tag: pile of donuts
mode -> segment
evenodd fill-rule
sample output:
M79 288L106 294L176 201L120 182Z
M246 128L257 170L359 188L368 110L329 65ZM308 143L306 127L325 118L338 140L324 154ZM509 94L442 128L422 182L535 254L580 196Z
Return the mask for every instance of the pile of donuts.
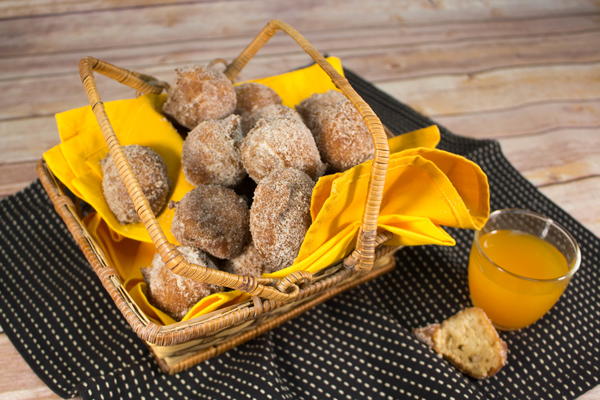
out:
M197 66L187 69L176 69L176 82L170 88L162 111L176 124L189 130L183 145L182 166L185 177L195 188L186 194L180 202L168 205L175 208L171 231L180 244L179 250L189 262L242 275L258 276L292 265L311 222L310 209L311 194L316 180L325 173L344 171L373 157L372 139L360 115L342 93L333 90L307 98L294 109L284 106L280 97L269 87L256 83L247 83L235 86L217 66ZM171 272L157 254L150 266L142 270L147 286L147 295L150 302L177 320L181 319L191 307L203 297L224 289L217 286L199 283ZM159 155L147 146L131 145L122 148L155 214L159 214L166 205L171 188L165 164ZM139 218L111 159L108 155L102 162L104 195L111 210L120 223L126 224L139 222Z

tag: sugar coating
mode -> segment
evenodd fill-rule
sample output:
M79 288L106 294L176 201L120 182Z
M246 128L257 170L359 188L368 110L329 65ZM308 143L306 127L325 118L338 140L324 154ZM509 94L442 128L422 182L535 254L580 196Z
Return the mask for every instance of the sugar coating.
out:
M158 252L154 257L150 267L142 269L142 273L147 284L148 290L147 294L150 302L175 319L180 320L189 310L194 305L201 299L213 293L223 291L222 287L205 283L201 283L174 273L166 267ZM185 246L179 246L178 249L188 262L213 269L217 269L214 263L207 254L198 249Z
M268 260L262 272L268 273L273 272L291 265L297 255L306 233L311 223L310 210L311 195L314 183L307 174L297 169L287 168L274 171L260 182L255 190L253 203L250 212L250 228L255 247L262 256Z
M214 68L202 66L198 66L187 69L176 69L176 83L169 90L167 100L164 104L163 111L170 115L182 125L188 128L192 129L202 121L210 119L220 119L232 114L236 106L236 97L235 90L231 82L224 73Z
M224 259L230 259L240 254L249 239L249 211L246 202L231 189L216 185L201 185L186 194L182 200L177 204L171 228L173 234L179 242L185 245L198 248L216 257Z
M271 104L281 104L282 101L278 94L270 88L261 84L252 82L242 84L235 87L237 102L235 113L240 114L248 113Z
M246 173L242 165L239 147L243 138L239 115L231 115L223 119L203 121L190 132L184 142L182 160L184 173L188 181L197 186L203 184L217 184L230 187L236 185L245 177Z
M316 129L320 119L318 115L322 107L330 106L334 106L347 100L344 94L338 91L332 90L326 91L328 92L314 94L301 102L296 107L297 111L301 116L308 128L312 131Z
M257 183L273 171L285 168L294 168L302 170L315 180L324 173L325 166L322 162L312 134L305 125L295 120L283 118L269 120L261 119L243 140L241 148L242 163L251 178Z
M241 254L234 258L225 262L224 270L228 272L240 275L251 276L257 277L262 275L263 271L267 266L268 260L259 253L253 243L251 241L244 249Z
M271 120L281 118L285 118L295 120L303 123L301 115L293 109L281 104L272 104L261 108L259 108L251 112L244 113L242 116L242 131L246 134L253 128L260 119Z
M159 214L167 202L170 188L166 165L160 156L151 148L138 145L131 145L121 147L139 183L145 196L149 202L154 214ZM102 183L103 194L110 209L121 224L135 223L141 221L132 202L109 153L101 162L103 176Z
M335 91L330 91L323 94L314 95L300 103L297 108L303 119L314 135L316 143L324 162L331 166L335 171L343 171L372 158L374 154L374 149L372 137L360 114L344 95Z
M323 157L331 166L335 171L343 171L370 159L374 158L374 147L372 137L360 115L349 101L335 106L324 107L320 113L323 117L321 121L321 130L319 134L315 135L317 143Z

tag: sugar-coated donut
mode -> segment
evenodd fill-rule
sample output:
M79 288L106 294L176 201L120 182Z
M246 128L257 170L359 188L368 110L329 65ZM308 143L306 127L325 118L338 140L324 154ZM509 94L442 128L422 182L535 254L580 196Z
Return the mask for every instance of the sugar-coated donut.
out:
M340 92L331 91L326 93L314 95L299 104L297 109L312 132L323 161L336 171L343 171L372 158L374 154L374 150L372 137L361 116L351 103Z
M260 119L243 140L241 148L242 163L250 176L257 183L273 171L284 168L295 168L303 171L308 174L311 178L316 179L324 173L325 167L322 162L312 134L304 124L295 120L284 118L268 120Z
M281 104L282 100L277 93L267 86L258 83L250 82L235 86L235 90L237 99L237 103L235 111L236 114L242 114L254 111L257 109L273 104Z
M231 115L221 120L206 120L197 125L188 135L184 142L182 160L183 170L187 180L194 185L209 184L217 184L231 187L236 185L243 179L246 174L241 161L239 147L243 138L240 123L240 117L236 115Z
M202 121L210 119L220 119L232 114L236 106L236 96L234 86L224 73L213 67L198 66L187 69L176 69L176 83L168 90L168 97L163 106L163 111L174 118L177 122L191 130Z
M150 302L157 307L178 321L187 313L189 309L201 299L213 293L224 290L219 286L198 282L180 275L175 274L168 268L164 264L158 253L154 257L151 266L141 270L147 285L147 295ZM216 269L215 265L208 255L198 249L185 246L179 246L178 249L188 262L210 268Z
M297 255L306 233L311 223L310 204L314 183L307 174L299 170L291 168L274 170L272 173L260 181L255 191L253 203L250 212L250 228L255 247L258 251L268 262L263 269L263 273L270 273L291 265Z
M260 119L270 120L282 118L290 119L302 122L302 117L293 109L281 104L272 104L255 110L251 112L245 113L242 116L242 129L245 135L253 128Z
M148 200L154 214L158 214L167 203L170 188L166 165L163 160L155 151L148 147L136 145L131 145L121 147L139 183L145 196ZM123 224L135 223L140 221L132 201L119 175L117 168L109 153L101 162L103 175L102 188L105 199L109 207L119 222Z
M249 239L249 211L246 202L231 189L216 185L201 185L186 194L181 201L177 203L171 229L174 236L181 244L198 248L216 257L224 259L230 259L240 254Z
M307 126L311 131L315 131L318 127L321 117L318 115L322 108L329 106L334 106L347 100L344 94L335 90L330 90L326 92L314 94L306 99L296 106L296 110L301 116Z
M234 258L225 262L223 270L234 274L258 277L262 275L263 271L268 264L268 260L259 253L253 243L251 241L244 249L241 254Z

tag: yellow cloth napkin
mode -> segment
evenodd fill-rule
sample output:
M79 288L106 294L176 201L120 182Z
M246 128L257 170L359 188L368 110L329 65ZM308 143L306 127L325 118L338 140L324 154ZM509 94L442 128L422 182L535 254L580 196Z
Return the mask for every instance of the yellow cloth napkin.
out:
M91 108L88 106L56 114L56 120L61 143L44 153L43 158L55 175L75 194L91 205L111 228L115 232L126 237L146 242L151 242L150 237L142 223L130 224L120 224L106 203L102 190L102 175L100 161L108 154L108 149ZM179 134L161 113L161 109L166 97L162 95L148 95L133 99L113 101L105 104L108 117L122 145L137 144L150 147L158 153L166 163L170 182L173 187L170 196L170 200L178 201L194 187L185 180L180 164L183 141ZM174 214L174 210L165 208L158 217L159 222L170 241L177 242L169 230Z
M388 246L430 244L453 245L454 241L440 225L477 229L483 225L489 212L489 193L486 176L477 165L462 157L435 149L440 137L437 127L433 126L389 139L391 155L378 226L395 234ZM115 221L102 196L99 162L108 151L89 106L56 115L62 143L45 153L44 157L50 168L67 187L91 204L98 212L87 217L84 222L100 248L121 277L128 292L148 317L157 323L167 325L173 323L173 319L149 303L145 294L146 285L139 270L149 265L155 251L142 224L122 225ZM297 270L316 272L342 259L354 248L363 213L372 160L344 172L321 177L314 188L311 204L312 224L293 265L266 276L280 277ZM184 179L180 166L182 140L160 113L164 96L143 96L137 99L106 102L109 119L122 144L136 143L152 147L163 156L168 166L169 174L176 183L171 199L178 200L193 187ZM313 66L256 81L271 87L282 97L284 104L292 107L312 94L335 89L327 75L317 66ZM229 291L211 295L200 300L182 320L187 320L248 298L241 291ZM171 210L165 210L158 218L170 240L176 243L170 232ZM343 71L339 59L329 57L329 61L341 74Z
M378 223L379 228L393 233L394 237L385 245L408 246L429 244L455 245L453 238L446 233L441 226L478 229L483 226L489 213L489 191L487 177L477 165L463 157L433 148L439 140L439 131L435 125L427 128L405 134L389 140L390 147L394 152L390 157ZM316 271L345 257L354 247L365 207L372 161L368 161L344 172L321 177L314 188L311 204L312 223L306 235L294 265L267 276L280 277L297 270ZM403 147L414 144L421 146L413 149Z

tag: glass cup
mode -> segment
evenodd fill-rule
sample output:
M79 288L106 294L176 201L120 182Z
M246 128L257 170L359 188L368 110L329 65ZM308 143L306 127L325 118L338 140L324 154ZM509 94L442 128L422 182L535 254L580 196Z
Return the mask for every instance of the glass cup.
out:
M544 315L558 300L579 267L581 257L579 248L575 240L565 229L549 218L527 210L511 209L495 210L482 229L476 232L469 259L468 279L471 299L474 305L483 309L498 329L505 330L516 330L532 324Z

